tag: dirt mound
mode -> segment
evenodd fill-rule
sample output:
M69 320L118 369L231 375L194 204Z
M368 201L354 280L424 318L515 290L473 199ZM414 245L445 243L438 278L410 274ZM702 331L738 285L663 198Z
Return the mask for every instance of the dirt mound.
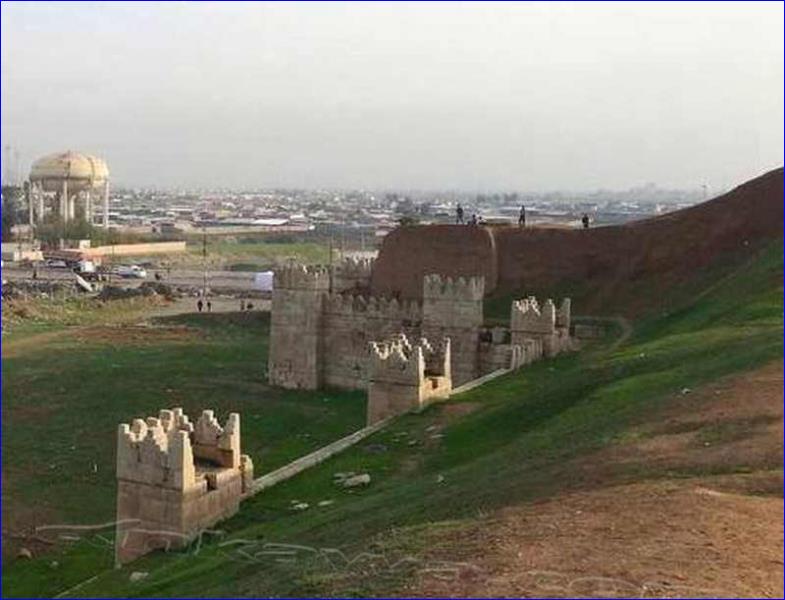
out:
M430 539L431 547L460 549L461 556L451 556L449 563L465 565L458 575L445 580L427 574L405 592L407 597L540 597L563 598L620 597L662 598L782 597L783 499L723 493L710 489L711 479L704 481L661 482L620 486L596 491L571 494L546 503L507 509L471 528Z
M486 281L486 289L494 289L497 283L497 259L494 238L491 229L477 226L455 225L435 225L431 226L410 226L397 228L385 238L379 257L373 269L371 285L372 294L409 298L420 298L422 294L422 283L423 275L435 273L453 277L462 276L483 275Z
M781 237L783 233L783 171L781 167L752 180L719 197L699 205L657 217L623 225L584 230L549 228L438 226L409 227L397 230L385 238L376 264L372 287L375 293L396 293L407 298L420 297L422 275L435 272L453 275L486 274L486 294L502 295L520 292L539 293L591 288L580 311L593 313L611 306L618 295L633 300L635 296L655 295L667 287L677 285L718 260L752 251L759 242Z
M672 399L656 419L643 422L621 442L565 466L566 481L582 483L554 498L501 509L475 521L432 530L420 547L426 548L423 563L456 566L456 576L438 578L424 571L402 591L408 597L783 597L783 529L782 466L783 446L782 363L774 363L755 371L726 379Z

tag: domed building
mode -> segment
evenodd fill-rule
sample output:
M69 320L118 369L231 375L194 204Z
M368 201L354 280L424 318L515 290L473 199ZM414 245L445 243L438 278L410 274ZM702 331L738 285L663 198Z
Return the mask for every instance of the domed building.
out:
M94 200L99 197L104 201L101 214L104 227L108 227L109 171L106 162L98 157L71 151L44 156L35 161L32 165L29 177L28 198L30 225L41 222L47 212L57 211L62 221L66 223L75 219L80 215L93 225L95 214Z

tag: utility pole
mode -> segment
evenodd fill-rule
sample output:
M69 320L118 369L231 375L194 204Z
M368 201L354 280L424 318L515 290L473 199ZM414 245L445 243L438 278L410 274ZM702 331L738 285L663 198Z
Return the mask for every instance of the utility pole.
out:
M207 275L207 267L206 263L207 253L207 237L206 226L203 225L202 229L203 233L202 247L203 269L203 282L202 297L206 299Z

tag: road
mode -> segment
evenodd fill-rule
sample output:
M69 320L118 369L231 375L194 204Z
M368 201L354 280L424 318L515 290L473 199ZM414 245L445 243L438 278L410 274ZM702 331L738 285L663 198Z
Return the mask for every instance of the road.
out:
M207 287L215 291L224 290L254 290L254 273L250 272L216 271L208 271L206 278ZM161 282L174 286L199 288L203 287L205 280L203 271L194 270L177 270L173 269L168 273L163 270L159 271L163 278ZM73 273L67 269L49 268L38 268L38 280L73 280ZM3 278L12 281L28 280L32 278L32 269L12 266L5 266L2 271ZM113 274L111 283L128 287L135 287L144 281L154 281L154 271L150 270L146 280L134 279L123 279Z

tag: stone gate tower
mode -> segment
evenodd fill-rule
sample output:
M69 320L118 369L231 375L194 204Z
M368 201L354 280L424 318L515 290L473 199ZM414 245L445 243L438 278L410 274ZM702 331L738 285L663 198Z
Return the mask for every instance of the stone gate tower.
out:
M324 300L330 289L330 271L323 267L310 267L295 265L276 270L271 317L271 349L268 362L269 380L271 384L292 389L318 389L322 383L322 325Z
M437 275L427 275L423 281L422 336L431 339L450 338L451 344L453 385L460 385L479 376L479 365L478 346L480 330L483 324L484 277L458 278L454 279Z

